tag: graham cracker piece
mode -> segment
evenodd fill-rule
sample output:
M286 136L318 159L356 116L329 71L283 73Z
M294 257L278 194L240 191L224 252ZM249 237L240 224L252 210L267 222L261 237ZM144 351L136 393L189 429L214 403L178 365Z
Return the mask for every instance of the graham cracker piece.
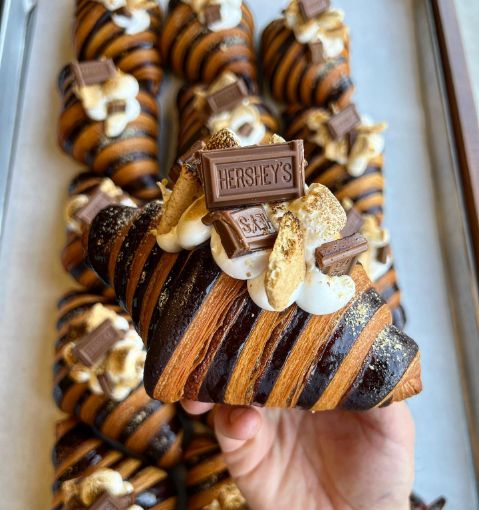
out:
M269 303L276 310L283 310L289 305L294 292L297 288L304 280L306 268L305 264L304 243L304 237L299 220L289 211L284 214L281 220L279 227L278 235L272 252L269 259L268 269L265 276L265 288Z
M201 183L198 177L196 167L188 165L183 165L178 179L174 186L172 191L164 207L163 213L156 230L156 234L165 234L178 224L181 216L196 199L203 194Z

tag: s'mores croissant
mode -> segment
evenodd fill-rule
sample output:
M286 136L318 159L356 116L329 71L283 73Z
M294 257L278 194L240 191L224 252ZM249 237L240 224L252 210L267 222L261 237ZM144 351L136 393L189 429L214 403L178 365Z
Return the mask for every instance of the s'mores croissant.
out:
M304 158L302 141L283 142L242 148L231 132L222 131L213 136L197 161L183 166L180 177L163 205L153 201L141 209L110 205L94 218L87 241L89 262L103 280L111 283L120 302L129 312L147 347L144 383L150 396L171 403L184 397L205 402L323 410L338 408L359 410L379 406L414 395L421 390L419 351L414 341L391 325L391 313L360 265L354 263L367 247L365 238L358 233L345 237L340 234L346 224L346 213L328 189L320 184L304 187ZM208 144L218 147L223 140L225 149L208 150Z
M194 422L191 441L185 450L184 460L187 471L186 480L186 485L188 501L187 510L248 510L247 503L232 479L226 466L221 450L212 430L199 422Z
M66 233L66 242L61 254L61 260L64 268L78 283L89 290L105 292L106 288L104 284L87 264L85 252L82 245L82 236L89 227L92 219L100 210L108 205L116 203L136 207L136 202L126 193L118 187L108 178L89 172L83 172L75 177L71 182L69 188L69 197L65 207L64 214Z
M154 94L158 93L163 76L160 54L157 42L159 37L161 21L161 11L156 1L150 0L76 0L76 6L74 26L74 46L76 58L81 61L87 61L110 57L121 71L134 76L143 88Z
M212 135L225 128L233 132L244 146L262 143L269 139L272 134L279 131L279 121L258 95L251 94L244 81L230 72L225 72L210 85L183 86L180 90L177 97L177 104L179 116L178 148L177 150L180 160L185 160L184 155L196 142L205 141ZM178 176L182 165L177 163L173 167L170 176L174 181Z
M56 443L53 450L52 459L55 472L55 480L53 486L52 510L114 509L137 510L172 510L176 508L177 497L174 485L168 474L160 468L145 464L136 458L130 457L108 445L86 426L70 418L58 423L56 429Z
M58 337L55 344L54 383L54 397L59 408L91 426L108 440L118 443L131 452L148 458L162 467L168 467L178 463L181 451L182 429L176 413L175 406L150 399L146 394L143 385L143 372L145 357L145 350L142 340L134 330L130 318L113 303L91 294L68 294L59 301Z
M290 107L285 114L285 136L294 138L298 137L304 139L305 158L307 159L306 179L307 183L317 182L327 186L350 212L353 216L357 210L362 216L356 227L369 240L368 251L360 257L360 261L381 295L388 303L392 309L394 324L401 328L405 326L406 316L400 302L400 290L398 285L389 242L389 231L383 227L384 205L384 177L383 173L384 159L383 152L385 123L374 123L367 117L358 115L355 106L351 104L347 108L335 112L331 110L314 108L304 109ZM333 128L343 122L342 127L348 132L338 132Z
M256 66L254 48L254 25L253 14L243 0L170 0L167 15L161 37L161 50L164 60L177 75L191 83L210 83L225 71L230 71L243 79L250 90L256 90Z
M273 21L266 27L262 35L261 46L261 58L265 80L274 98L281 102L306 106L322 106L332 102L342 107L348 103L354 90L353 84L350 78L349 59L349 31L344 22L344 12L329 7L330 2L321 0L310 1L304 0L291 0L280 18Z
M93 173L110 178L117 185L133 196L142 200L152 199L159 196L159 190L156 184L159 172L157 139L159 130L158 107L154 96L145 90L140 89L138 81L133 75L124 73L115 66L111 60L100 60L80 63L76 62L65 67L60 74L59 84L63 105L58 124L58 138L60 147L77 161L88 166Z

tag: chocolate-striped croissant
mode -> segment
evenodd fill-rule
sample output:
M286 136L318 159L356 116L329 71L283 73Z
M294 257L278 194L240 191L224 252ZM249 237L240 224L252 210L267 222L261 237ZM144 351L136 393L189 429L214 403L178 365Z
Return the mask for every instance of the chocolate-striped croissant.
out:
M383 172L384 158L381 150L370 159L362 173L348 171L347 165L327 157L324 146L319 143L317 134L315 130L317 126L317 117L326 118L329 113L319 109L304 109L291 107L285 111L285 137L302 138L304 142L305 159L309 162L306 171L306 179L308 183L318 182L328 187L343 204L349 201L367 220L365 227L371 226L371 230L380 231L384 214L384 186L385 182ZM400 301L401 297L394 266L390 264L386 271L380 272L380 277L375 277L372 271L368 271L368 264L364 264L378 291L390 306L393 314L393 322L398 328L403 328L406 322L406 316ZM385 245L386 249L390 251L389 247Z
M201 140L205 141L213 134L219 130L227 127L237 135L245 146L263 143L270 139L273 134L279 131L279 121L259 96L255 95L248 96L234 109L215 116L208 111L207 104L204 98L209 88L199 84L198 86L185 86L180 89L177 98L177 104L179 116L178 145L177 153L180 158L192 145ZM175 165L170 173L170 177L174 180L178 177L179 166ZM241 134L242 128L251 126L249 133ZM219 79L229 77L226 73Z
M228 0L197 2L190 0L170 0L167 15L161 37L161 50L163 59L176 74L191 83L210 83L225 71L229 71L243 78L251 90L256 89L256 61L253 42L254 38L254 22L252 12L243 0ZM209 23L211 10L218 9L222 21ZM193 5L199 5L199 11L196 11ZM225 18L227 28L222 29Z
M162 467L169 467L179 462L181 452L182 430L174 405L161 403L148 397L145 392L142 381L144 357L144 346L132 328L127 330L131 319L112 302L105 302L104 298L89 294L68 294L59 301L58 335L55 346L54 381L54 396L59 409L86 423L108 440L122 445L126 450L149 459ZM124 324L126 329L99 363L90 368L81 364L72 353L72 348L88 334L93 327L105 319ZM100 381L102 377L113 377L106 390Z
M52 459L55 472L55 480L53 484L52 510L80 510L90 508L95 504L100 508L133 508L137 510L172 510L176 508L177 496L175 488L168 474L160 468L144 464L141 460L131 457L111 447L92 432L89 427L70 418L56 424L56 442L52 454ZM107 496L114 496L113 501L119 503L112 503Z
M134 101L139 113L133 120L129 121L120 133L116 132L111 136L106 135L106 122L102 120L93 120L93 114L89 114L77 94L78 88L70 64L60 72L59 83L63 104L58 126L58 138L60 147L77 161L88 166L93 173L112 178L114 183L136 198L146 200L158 197L159 191L157 184L159 171L157 138L159 130L158 107L154 96L146 91L140 89ZM131 81L131 76L122 74L116 74ZM109 119L113 118L114 110Z
M248 507L244 498L232 479L226 466L219 446L211 429L198 422L194 422L191 441L185 450L184 459L187 471L186 480L186 486L188 499L187 510L247 510Z
M65 208L66 242L61 254L61 259L64 269L81 285L89 290L103 292L107 289L104 284L86 262L86 256L82 244L82 235L89 226L90 221L99 210L109 204L118 203L134 206L136 205L130 196L119 188L109 179L90 172L81 172L71 182L69 188L69 198Z
M160 54L157 44L161 23L161 12L159 6L147 0L135 2L128 0L126 9L117 9L114 2L107 0L76 0L76 7L74 29L74 46L77 59L83 61L94 60L104 57L113 59L115 63L123 72L131 74L138 80L141 86L153 94L158 93L163 76Z
M254 404L275 407L296 407L313 410L342 409L366 409L409 397L421 391L419 348L411 339L392 325L390 311L358 264L351 273L357 291L348 305L329 315L309 315L294 304L282 312L269 312L257 306L249 297L246 282L229 277L215 264L208 242L195 249L172 254L163 252L156 243L155 230L162 213L161 204L153 201L141 210L112 205L100 212L93 221L88 240L88 260L100 276L113 285L117 297L130 313L137 328L147 346L144 383L147 391L152 397L167 402L174 402L184 397L200 401L241 405ZM105 245L106 235L111 241Z
M291 27L303 22L300 16L295 12L291 19L288 10L297 9L296 0L293 0L282 18L274 20L264 29L261 40L261 58L265 80L274 98L281 102L306 106L322 106L332 102L342 107L348 103L354 91L354 87L350 77L349 58L349 32L340 19L335 22L331 30L329 18L337 14L341 17L340 11L331 10L319 17L319 22L326 17L325 29L322 33L323 40L312 44L305 43L300 35L296 35L296 31ZM323 54L313 57L316 50ZM328 50L333 56L327 55Z

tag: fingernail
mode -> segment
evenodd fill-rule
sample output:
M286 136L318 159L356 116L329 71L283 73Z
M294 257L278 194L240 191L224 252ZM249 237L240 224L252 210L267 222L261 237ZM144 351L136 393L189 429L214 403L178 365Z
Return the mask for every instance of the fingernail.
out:
M232 424L237 421L241 419L249 410L246 406L242 408L236 408L232 410L229 414L229 422Z

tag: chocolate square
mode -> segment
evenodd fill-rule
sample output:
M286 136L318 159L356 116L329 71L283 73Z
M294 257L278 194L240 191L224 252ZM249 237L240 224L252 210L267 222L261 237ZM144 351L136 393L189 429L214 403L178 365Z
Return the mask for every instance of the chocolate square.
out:
M330 8L331 2L330 0L298 0L299 8L302 16L306 21L317 16L322 13L326 11Z
M342 138L361 123L361 119L354 104L350 104L333 115L328 121L327 126L333 139L337 140Z
M236 81L214 92L206 97L209 113L214 114L220 113L226 111L230 111L242 102L248 95L248 90L243 80L237 79Z
M75 217L86 225L90 225L94 218L101 210L110 205L116 203L116 200L112 197L103 192L98 188L89 198L87 204L82 208L75 213Z
M112 115L116 113L125 113L126 111L126 102L122 100L112 100L114 101L110 101L107 105L107 111L108 115Z
M210 210L239 207L256 204L295 199L304 195L304 152L302 139L284 143L205 151L200 151L200 170L205 193L206 206Z
M364 223L364 220L362 215L355 207L351 207L347 212L347 221L345 226L341 232L342 237L347 237L359 232L361 228Z
M309 52L309 59L311 63L317 65L321 64L325 62L324 48L321 40L316 42L308 44Z
M107 320L88 334L76 342L72 351L73 355L85 365L89 367L93 366L98 361L107 353L114 344L122 338L123 333L114 327L112 321Z
M385 246L378 249L376 259L377 257L377 261L383 264L386 264L388 260L392 253L391 249L392 248L388 245Z
M209 4L204 10L204 15L205 23L208 27L209 26L216 22L221 20L222 19L221 10L221 6L218 4Z
M78 87L81 87L103 83L114 77L116 73L116 68L112 59L104 59L106 60L89 61L81 62L75 61L71 64L72 70Z
M254 129L253 125L250 123L245 123L238 129L238 133L242 136L246 137L250 136Z
M317 248L315 253L316 257L316 261L318 266L322 272L330 276L341 276L346 274L350 274L360 254L366 251L368 246L366 238L359 233L341 239L326 243Z
M213 225L220 237L224 248L229 258L234 258L248 254L257 251L272 248L278 233L269 219L263 207L260 205L247 208L211 212L201 220L207 225Z

